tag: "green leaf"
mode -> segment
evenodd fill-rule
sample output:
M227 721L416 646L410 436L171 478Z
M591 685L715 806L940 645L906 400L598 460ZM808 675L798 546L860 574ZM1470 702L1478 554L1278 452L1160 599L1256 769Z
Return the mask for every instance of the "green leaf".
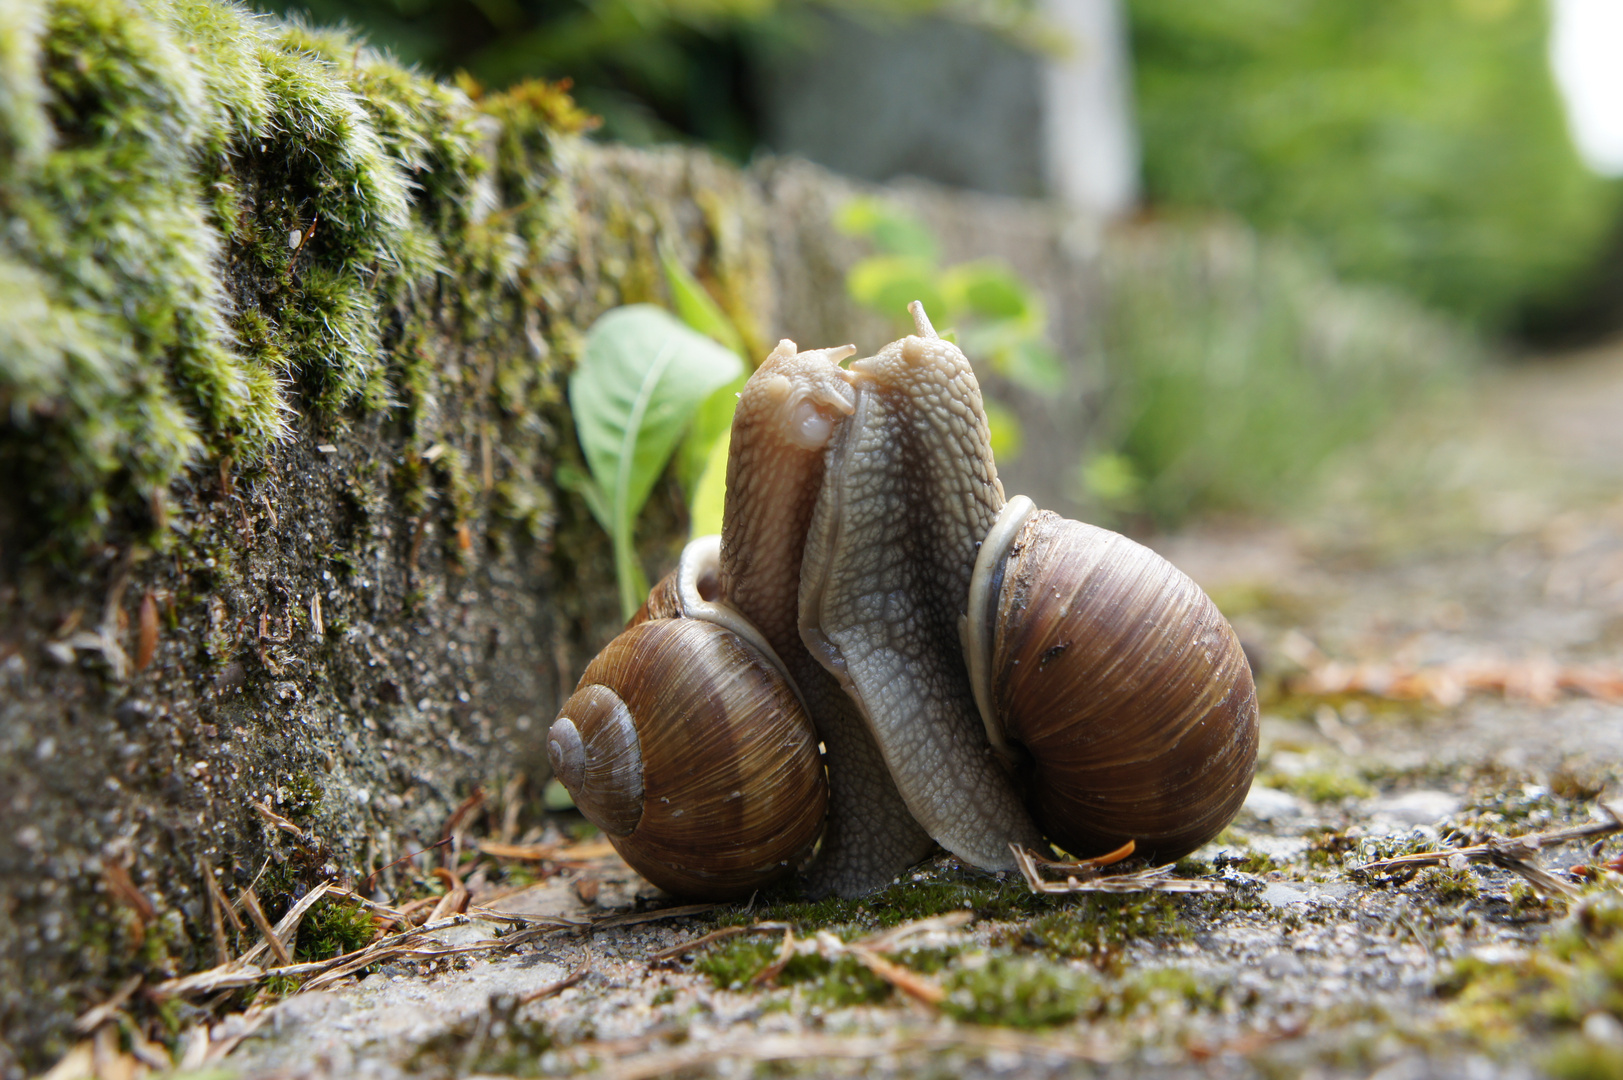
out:
M1065 369L1058 356L1032 328L1028 320L1005 319L993 322L972 324L963 334L963 348L973 362L982 358L989 360L994 370L1020 388L1036 393L1051 394L1061 390L1065 383Z
M699 281L677 260L667 252L662 252L661 256L665 277L671 293L677 316L689 327L710 338L742 357L746 354L742 337L734 324Z
M747 374L725 385L710 395L699 408L677 452L677 477L691 504L697 497L698 486L708 467L715 444L726 444L739 395L747 378ZM695 535L704 535L696 530Z
M1003 373L1010 381L1024 389L1043 394L1052 394L1062 389L1065 382L1065 369L1055 351L1039 338L1029 337L1016 343L1008 352L1002 368Z
M951 306L989 319L1024 319L1033 315L1037 307L1028 285L1004 263L998 260L980 260L954 265L940 276L940 290Z
M693 487L688 489L693 492L690 502L691 535L700 536L721 532L726 495L726 473L730 444L730 428L711 444L710 452L704 469Z
M907 305L914 300L922 301L932 317L946 321L950 313L936 285L933 267L926 261L913 257L882 255L860 260L848 273L846 282L848 291L854 300L901 323L911 324L907 314Z
M1005 463L1018 459L1023 449L1023 428L1015 413L1001 402L985 397L983 405L990 431L990 444L993 455L997 461Z
M683 325L663 310L648 304L613 309L598 319L587 334L581 360L568 385L578 436L594 481L605 498L609 533L613 539L623 612L628 618L642 602L647 586L633 545L634 522L682 435L702 403L719 388L743 375L743 364L736 354Z
M871 197L857 197L843 204L835 215L835 226L846 234L867 238L884 254L912 257L933 265L939 256L938 244L932 231L914 216L886 201Z
M1084 492L1108 504L1126 504L1132 501L1142 488L1142 482L1132 462L1123 455L1112 453L1102 453L1085 460L1081 465L1080 476Z

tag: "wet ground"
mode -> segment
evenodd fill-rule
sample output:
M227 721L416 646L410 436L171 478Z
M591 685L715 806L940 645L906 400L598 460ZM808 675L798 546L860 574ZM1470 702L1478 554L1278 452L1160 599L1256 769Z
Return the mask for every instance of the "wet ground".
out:
M383 966L215 1029L211 1067L246 1076L563 1075L590 1068L603 1077L817 1072L890 1075L1419 1076L1623 1076L1623 914L1614 877L1555 874L1553 886L1485 860L1370 874L1354 869L1379 856L1475 843L1593 821L1616 785L1623 749L1623 349L1517 367L1490 378L1462 404L1421 409L1327 478L1320 500L1288 525L1211 527L1156 544L1218 598L1252 653L1265 701L1259 781L1235 825L1178 870L1223 885L1223 892L1194 895L1032 897L1020 883L965 873L943 858L865 903L813 905L772 897L695 916L551 934L510 949ZM660 902L610 857L559 868L542 862L530 889L483 896L497 910L587 918ZM1607 862L1623 845L1608 840L1539 850L1527 859L1548 871ZM771 928L656 959L653 955L727 925L787 922L796 941ZM923 919L901 940L874 936ZM494 931L455 927L470 942Z

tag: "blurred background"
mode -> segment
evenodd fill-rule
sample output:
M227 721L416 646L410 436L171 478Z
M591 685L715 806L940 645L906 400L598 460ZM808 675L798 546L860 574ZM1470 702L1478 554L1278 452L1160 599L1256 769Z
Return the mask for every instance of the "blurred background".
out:
M1165 527L1198 512L1267 509L1301 487L1339 447L1366 437L1395 405L1497 357L1532 355L1603 339L1623 325L1623 159L1623 5L1611 0L928 0L259 0L274 11L356 28L374 43L476 93L526 78L569 79L578 102L602 119L592 137L635 144L696 143L743 164L765 153L799 154L858 179L908 176L1001 195L1052 197L1103 223L1117 241L1103 268L1109 298L1095 321L1113 389L1073 479L1077 500L1103 516ZM904 215L869 206L845 224L873 239L875 256L912 259L910 273L928 272L929 242L886 246L915 226ZM1040 350L1017 354L1014 379L1040 391L1045 376ZM852 293L886 294L883 268L872 269ZM1206 417L1214 397L1235 403L1221 423ZM1017 294L999 310L1030 314Z

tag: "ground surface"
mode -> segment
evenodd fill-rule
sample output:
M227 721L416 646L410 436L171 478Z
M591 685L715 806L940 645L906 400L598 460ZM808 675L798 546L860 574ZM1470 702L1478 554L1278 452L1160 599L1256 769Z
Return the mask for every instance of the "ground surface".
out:
M564 931L500 952L385 966L366 977L290 997L254 1019L260 1026L211 1066L244 1076L557 1075L594 1065L603 1076L748 1075L756 1068L905 1075L1178 1075L1623 1076L1623 969L1614 877L1550 898L1507 870L1479 863L1379 876L1348 869L1374 856L1586 823L1623 763L1623 707L1607 679L1623 668L1623 349L1507 369L1456 406L1423 409L1334 474L1321 502L1289 526L1209 528L1158 545L1216 596L1252 651L1265 701L1259 782L1236 824L1181 871L1226 882L1227 892L1198 896L1030 897L1021 885L963 873L943 859L861 905L771 902L581 934ZM650 906L650 897L611 857L541 865L535 885L488 901L502 911L585 916ZM906 941L873 946L946 996L931 1006L895 990L841 946L899 923L955 911L974 914L966 925L936 919ZM781 931L731 939L655 962L650 955L720 926L778 919L793 923L801 953L774 979L750 980L778 954ZM1547 870L1612 859L1620 844L1607 840L1598 853L1575 844L1538 855ZM216 1049L245 1024L231 1018L213 1032ZM548 989L584 968L574 986Z

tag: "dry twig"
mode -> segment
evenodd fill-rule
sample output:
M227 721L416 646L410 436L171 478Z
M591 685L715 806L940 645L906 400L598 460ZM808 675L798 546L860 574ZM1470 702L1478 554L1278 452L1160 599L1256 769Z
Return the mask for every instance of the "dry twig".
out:
M518 1000L517 1004L521 1006L552 996L579 983L591 973L592 957L588 948L584 958L574 971L563 978L522 996Z
M1604 812L1605 818L1585 825L1569 827L1512 838L1493 837L1484 843L1461 848L1436 850L1371 861L1353 869L1365 873L1376 873L1398 869L1439 865L1458 859L1475 862L1489 862L1518 874L1547 893L1568 896L1575 894L1574 888L1535 865L1531 860L1544 848L1610 835L1623 831L1623 819L1608 803L1597 801L1596 805Z
M1069 862L1049 860L1017 844L1010 844L1022 875L1033 893L1062 894L1094 892L1107 893L1124 893L1146 891L1193 893L1222 891L1227 887L1224 882L1170 877L1172 867L1168 866L1123 874L1103 875L1102 868L1127 857L1132 851L1131 841L1120 850L1094 859ZM1045 869L1066 873L1064 881L1049 881L1042 876Z
M104 1002L88 1010L74 1021L71 1029L80 1034L90 1034L112 1019L117 1012L139 987L143 980L143 975L137 974L131 976L115 990L113 994Z

